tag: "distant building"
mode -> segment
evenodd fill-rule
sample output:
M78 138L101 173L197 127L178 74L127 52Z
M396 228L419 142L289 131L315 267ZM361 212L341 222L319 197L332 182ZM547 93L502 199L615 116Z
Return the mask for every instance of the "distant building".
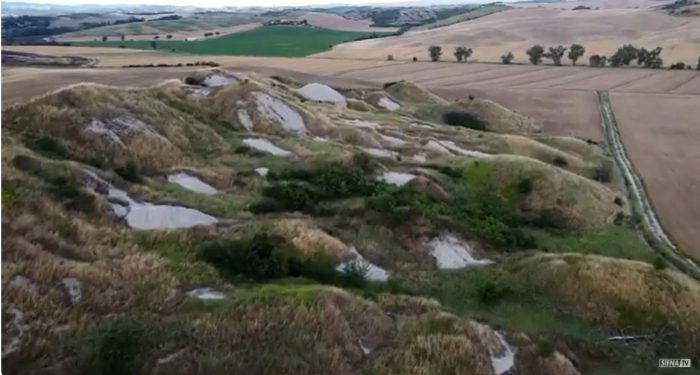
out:
M274 19L276 20L271 20L266 23L266 25L308 25L308 23L306 19L299 20L297 19Z

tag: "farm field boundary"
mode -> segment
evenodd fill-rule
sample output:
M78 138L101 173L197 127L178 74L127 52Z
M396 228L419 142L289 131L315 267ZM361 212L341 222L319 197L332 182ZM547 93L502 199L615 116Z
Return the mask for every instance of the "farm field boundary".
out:
M612 107L607 92L603 91L596 91L602 119L602 125L609 147L616 162L622 172L629 190L629 194L633 199L633 205L635 213L640 215L642 219L644 236L652 247L660 252L678 268L700 280L700 267L689 258L682 254L664 231L649 199L641 179L635 170L625 151Z

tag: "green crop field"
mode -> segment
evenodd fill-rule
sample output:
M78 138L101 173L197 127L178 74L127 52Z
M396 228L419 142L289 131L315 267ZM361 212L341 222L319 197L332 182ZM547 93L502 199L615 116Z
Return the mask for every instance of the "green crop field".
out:
M334 45L374 34L381 36L381 33L341 31L304 26L264 26L251 30L198 41L162 40L155 41L156 50L184 53L199 54L226 55L278 56L299 57L328 50ZM128 41L114 40L105 41L74 42L70 44L77 46L116 47L140 49L153 49L153 41L149 40Z

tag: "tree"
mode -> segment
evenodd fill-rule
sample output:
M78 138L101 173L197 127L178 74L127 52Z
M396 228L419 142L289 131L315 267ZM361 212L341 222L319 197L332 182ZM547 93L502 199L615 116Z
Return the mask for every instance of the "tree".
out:
M699 54L698 58L697 67L696 65L696 70L700 71L700 56Z
M439 46L432 45L434 46L430 46L428 50L429 52L430 57L433 62L438 62L442 54L442 48Z
M151 41L151 47L152 49L156 49L157 47L156 41Z
M568 57L572 62L573 65L576 65L577 60L582 56L583 56L585 52L585 48L583 46L574 43L570 46L569 50Z
M542 58L544 54L544 49L545 48L540 45L535 45L526 51L526 52L529 57L529 61L533 64L536 65L541 62Z
M168 39L172 39L173 36L171 35L167 35L166 38Z
M561 60L563 57L567 49L561 45L560 45L556 47L549 47L549 51L543 54L544 57L552 60L555 65L560 66L561 64Z
M108 37L106 36L102 36L102 42L106 42L108 39Z
M121 41L124 41L125 39L125 35L123 34L121 34Z
M637 48L632 45L624 45L617 50L614 55L610 58L610 62L612 66L617 67L624 65L629 65L633 60L638 59L639 53L640 52Z
M607 62L607 57L605 56L601 56L596 54L589 57L589 65L592 67L605 67L605 66Z
M505 64L510 64L514 58L514 56L512 52L508 52L508 53L501 56L502 63Z
M643 65L647 68L651 68L653 69L660 68L663 64L663 60L659 57L663 47L657 47L650 51L649 51L644 48L638 50L637 58L637 62L639 65Z
M472 51L473 52L471 48L467 48L463 46L462 46L455 48L454 55L459 63L463 61L466 62L468 58L472 55Z

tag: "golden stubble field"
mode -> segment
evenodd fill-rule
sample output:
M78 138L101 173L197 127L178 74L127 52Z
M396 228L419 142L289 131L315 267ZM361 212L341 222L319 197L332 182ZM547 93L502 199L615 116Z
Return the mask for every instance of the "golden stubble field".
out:
M454 60L452 53L455 47L462 45L474 49L472 60L486 62L500 62L500 56L510 51L514 54L516 62L527 62L526 50L534 44L540 44L546 47L561 44L567 47L573 43L583 44L587 52L580 62L587 63L589 55L596 54L611 56L619 46L629 43L649 49L659 46L663 47L662 57L667 64L683 61L687 64L696 62L700 51L700 17L674 17L647 7L647 3L639 2L638 8L633 7L621 8L602 7L589 10L574 10L568 5L555 8L553 3L550 7L515 8L474 20L432 30L410 31L400 36L359 41L335 46L332 50L316 54L320 57L345 57L360 56L379 59L391 54L398 60L407 60L416 57L421 61L429 58L427 50L430 45L443 46L443 59Z
M638 172L642 175L646 188L652 199L654 208L662 220L662 224L677 244L696 259L700 259L700 185L700 95L677 95L612 92L610 97L626 149Z

